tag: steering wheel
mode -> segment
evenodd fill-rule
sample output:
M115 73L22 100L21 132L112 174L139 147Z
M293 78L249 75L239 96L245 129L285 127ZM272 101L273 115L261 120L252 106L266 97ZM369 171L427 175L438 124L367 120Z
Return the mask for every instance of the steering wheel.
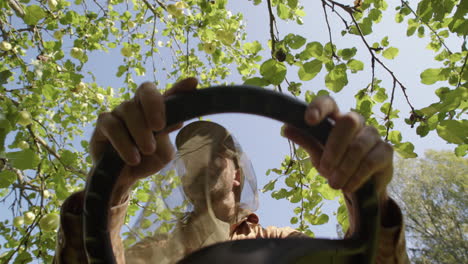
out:
M377 246L379 220L378 203L372 180L360 188L351 199L353 204L357 206L356 210L358 221L356 230L350 237L342 240L293 238L279 239L261 239L230 241L216 244L199 250L184 258L180 263L273 263L374 263ZM165 101L166 109L166 121L168 126L200 116L219 113L240 113L253 114L271 118L294 126L303 130L313 136L324 145L333 124L332 120L326 119L317 126L310 126L304 123L304 113L307 107L306 103L278 92L257 87L241 85L211 87L168 97ZM104 154L98 163L88 181L85 193L85 201L83 213L83 224L85 247L89 263L116 263L112 248L108 227L108 212L111 194L124 163L110 143Z

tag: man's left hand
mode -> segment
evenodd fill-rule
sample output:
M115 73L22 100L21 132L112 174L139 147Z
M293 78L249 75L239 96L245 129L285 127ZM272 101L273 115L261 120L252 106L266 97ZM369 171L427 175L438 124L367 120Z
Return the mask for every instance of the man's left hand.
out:
M340 189L346 194L353 193L372 177L375 181L377 193L382 206L389 200L385 189L391 180L393 172L393 149L391 145L383 141L376 128L366 125L362 116L354 112L344 114L340 113L336 103L330 96L323 96L317 98L310 103L305 113L305 122L310 126L316 125L328 117L334 120L335 124L329 135L326 145L322 146L311 136L287 124L284 131L285 136L301 146L309 153L313 165L317 168L318 172L328 180L330 186L335 189Z

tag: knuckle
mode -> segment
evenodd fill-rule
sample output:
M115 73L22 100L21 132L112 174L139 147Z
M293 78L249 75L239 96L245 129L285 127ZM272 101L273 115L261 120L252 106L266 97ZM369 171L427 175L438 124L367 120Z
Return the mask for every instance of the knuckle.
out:
M111 113L107 112L101 112L103 113L99 113L97 119L97 125L96 125L98 128L104 125L111 116Z
M364 138L360 137L359 137L351 143L350 144L349 148L352 155L349 156L356 156L364 154L366 147L366 141Z
M382 142L382 146L383 150L387 155L385 156L391 156L389 157L393 158L394 149L392 145L390 143L386 142Z
M361 163L361 172L366 173L368 173L373 170L375 162L375 161L371 160L373 159L369 159L365 161L366 162Z
M371 135L375 136L380 137L378 130L373 126L366 126L364 129L366 130L366 134L367 132L370 136Z
M134 102L130 101L125 101L123 102L118 106L116 110L118 109L118 112L125 113L131 110L134 106Z
M342 117L343 121L347 127L351 128L352 129L357 129L362 123L362 121L360 115L354 112L349 112Z
M152 90L156 90L157 92L157 88L156 86L153 82L147 81L145 82L144 82L139 86L137 90L139 91L143 91L148 89Z
M169 149L165 151L166 152L161 155L160 156L161 161L165 164L168 163L173 160L174 156L175 156L175 152L173 148L169 148Z
M105 123L105 125L108 129L110 131L115 131L121 129L121 125L119 120L115 118L108 118Z

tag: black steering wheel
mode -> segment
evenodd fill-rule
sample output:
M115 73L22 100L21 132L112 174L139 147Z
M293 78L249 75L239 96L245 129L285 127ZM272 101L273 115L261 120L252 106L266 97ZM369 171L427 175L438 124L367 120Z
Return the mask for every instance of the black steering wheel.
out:
M230 241L217 244L201 249L184 258L180 263L311 263L374 263L377 247L379 215L377 199L373 183L370 181L357 191L351 201L356 205L358 222L355 231L349 238L341 240L292 238L280 239L263 239ZM240 85L212 87L172 96L165 99L167 126L201 116L219 113L242 113L253 114L271 118L292 125L305 131L315 137L320 143L325 144L329 133L334 123L330 120L326 119L318 125L312 127L304 123L304 113L307 107L306 103L281 93L257 87ZM87 253L88 263L116 263L112 248L108 227L108 212L111 194L117 178L125 164L110 144L90 177L86 188L83 215L85 249Z

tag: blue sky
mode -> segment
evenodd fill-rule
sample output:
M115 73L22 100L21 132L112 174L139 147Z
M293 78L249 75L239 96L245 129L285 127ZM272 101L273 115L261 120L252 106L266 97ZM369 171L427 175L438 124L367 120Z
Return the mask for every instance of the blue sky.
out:
M420 108L438 100L433 91L440 86L427 86L420 83L419 75L425 69L431 67L441 67L433 59L433 52L425 48L429 39L420 39L415 36L410 38L406 37L406 23L398 24L394 23L394 7L390 5L381 23L375 26L373 35L368 37L370 43L381 40L384 36L389 36L391 46L397 46L401 51L394 61L382 60L408 88L408 95L415 108ZM265 176L266 170L278 166L289 151L287 140L279 136L280 123L260 117L236 114L224 114L206 117L227 127L237 138L252 161L257 175L258 186L260 190L273 176ZM299 26L293 22L285 22L278 19L280 39L288 33L294 33L306 37L308 41L327 42L328 38L320 1L302 1L305 5L306 16L303 25ZM267 8L264 2L259 6L254 7L251 1L230 1L232 13L243 12L247 27L248 41L257 40L264 44L269 38L269 24ZM404 123L403 118L408 117L409 109L400 90L397 90L395 103L400 112L401 119L396 123L395 129L402 131L404 141L411 141L415 146L417 152L421 157L426 149L453 149L453 145L448 145L433 131L424 138L420 138L414 130ZM108 53L97 53L90 57L86 70L93 72L97 83L102 86L123 87L123 80L115 77L117 66L123 62L118 48ZM265 194L260 193L260 207L258 211L263 225L290 226L289 220L293 215L293 206L287 201L277 201L271 198L269 193ZM354 94L368 84L371 76L369 70L355 74L348 74L349 83L340 94L333 95L343 111L348 111L355 105ZM367 68L370 63L370 58L359 37L352 35L341 38L340 31L345 27L333 14L329 13L335 44L340 48L356 46L358 49L357 58L364 62ZM336 221L332 220L328 224L312 228L317 236L336 237ZM304 84L303 89L316 91L324 88L324 71L314 79ZM383 87L391 87L391 76L377 66L376 76L383 81ZM148 75L135 78L135 82L153 81L153 77L148 68ZM92 127L88 127L83 138L77 139L77 149L81 149L79 142L84 139L89 139L92 132ZM336 202L329 202L324 209L331 215L336 206ZM240 76L234 74L226 81L242 83ZM289 71L288 80L298 80L296 71ZM450 39L447 44L451 47L459 47L460 43ZM167 50L161 48L161 57L172 55ZM264 50L262 55L266 60L269 56L269 50ZM163 78L165 74L159 71L156 78ZM168 82L160 79L163 84ZM7 208L1 207L3 212ZM13 135L9 135L10 141Z
M433 91L438 87L427 86L420 83L419 75L426 68L440 66L433 63L433 51L425 49L428 39L420 39L415 36L410 38L406 37L406 23L398 24L394 23L394 7L390 6L381 23L375 26L373 35L368 37L370 43L381 40L384 36L389 36L390 44L400 48L399 56L393 61L382 59L385 63L408 88L408 94L413 105L417 108L424 107L437 100ZM287 140L279 136L280 123L259 117L236 114L225 114L206 117L222 124L231 130L239 140L254 164L260 189L271 178L264 176L267 169L277 166L289 151ZM294 33L306 37L308 41L328 41L328 35L324 22L322 9L320 1L304 1L306 14L304 25L300 26L292 22L286 23L278 19L280 38L289 33ZM251 3L242 3L231 1L230 8L233 13L240 12L244 15L248 37L247 41L257 40L264 44L269 38L269 24L267 8L264 2L255 8ZM409 109L400 90L397 90L395 103L400 112L401 119L396 124L396 129L401 130L405 141L414 143L417 154L422 155L429 145L431 149L447 149L452 147L439 138L433 130L426 138L421 138L410 127L403 122L403 118L409 116ZM274 225L281 226L290 225L289 220L292 215L292 208L288 201L277 201L270 198L268 194L260 194L261 200L259 212L263 225ZM370 71L366 71L356 74L348 74L349 83L340 94L333 95L337 101L342 111L349 111L355 104L354 95L356 91L365 87L370 81ZM357 57L367 65L371 64L367 49L363 49L362 41L356 36L352 35L341 38L340 31L345 27L333 14L329 14L335 44L340 48L356 46L358 50ZM116 69L104 65L110 63L109 59L120 62L121 58L103 54L101 56L93 56L88 63L97 77L97 82L102 85L121 86L118 79L109 77L114 75ZM324 88L323 78L324 71L314 79L304 84L303 88L314 91ZM318 235L329 236L336 236L335 223L333 222L327 225L314 228L314 232ZM384 87L391 87L391 76L377 65L376 77L382 79ZM241 79L236 73L227 80L233 82L242 83ZM290 71L287 76L291 80L298 80L296 71ZM152 80L152 76L149 74L134 80L138 81ZM263 50L264 59L269 57L269 50ZM455 45L459 44L449 42L448 45ZM163 57L165 51L161 49Z
M370 43L381 40L384 36L389 36L390 44L400 48L400 53L394 61L383 59L384 62L408 88L408 95L415 108L424 107L437 100L433 91L440 86L427 86L420 83L419 75L425 68L441 66L433 63L433 51L425 49L428 39L420 39L415 36L410 38L406 37L406 23L398 24L394 22L394 6L390 5L380 24L374 26L374 33L367 38ZM236 136L251 159L256 171L259 190L273 176L265 177L266 169L277 167L289 151L287 140L279 136L280 123L260 117L236 114L225 114L206 117L227 127ZM324 20L320 1L303 1L307 15L304 19L304 25L300 26L292 22L286 23L278 19L280 38L284 37L287 33L294 33L306 37L308 41L328 41L328 34ZM229 8L233 13L240 12L244 15L248 36L247 42L257 40L264 44L269 38L269 20L265 2L255 7L251 3L231 1ZM430 145L430 149L444 149L453 148L438 137L434 131L424 138L420 138L403 120L408 117L410 109L407 105L401 91L397 89L395 105L400 111L401 118L396 124L396 129L402 131L404 141L411 141L415 146L416 152L421 156ZM269 193L265 194L260 193L260 208L258 212L261 218L261 223L266 226L270 225L283 226L290 225L289 220L293 215L291 204L287 201L277 201L271 198ZM121 57L103 53L91 57L88 64L101 85L118 87L123 85L114 77L116 69L105 66L115 60L116 64L121 62ZM370 71L365 71L357 74L348 74L349 84L338 94L333 95L337 101L342 111L347 112L355 105L354 95L357 91L365 87L370 81ZM342 38L340 33L344 26L333 14L329 14L334 37L333 42L340 48L357 46L358 50L356 57L362 61L368 66L370 62L370 57L358 36L350 35ZM313 229L316 235L336 237L335 222L330 220L330 223ZM324 88L324 70L316 78L304 84L302 89L316 91ZM376 70L376 77L383 80L383 87L391 88L391 76L377 65ZM227 81L231 82L242 83L241 77L234 73ZM135 78L136 83L154 79L150 73L146 76ZM336 203L331 202L324 208L331 213L336 208ZM288 71L289 80L298 80L296 71ZM270 50L263 50L264 59L268 58ZM161 48L161 56L168 52ZM460 45L449 41L448 45ZM92 130L87 130L88 139ZM167 81L159 79L163 84Z

